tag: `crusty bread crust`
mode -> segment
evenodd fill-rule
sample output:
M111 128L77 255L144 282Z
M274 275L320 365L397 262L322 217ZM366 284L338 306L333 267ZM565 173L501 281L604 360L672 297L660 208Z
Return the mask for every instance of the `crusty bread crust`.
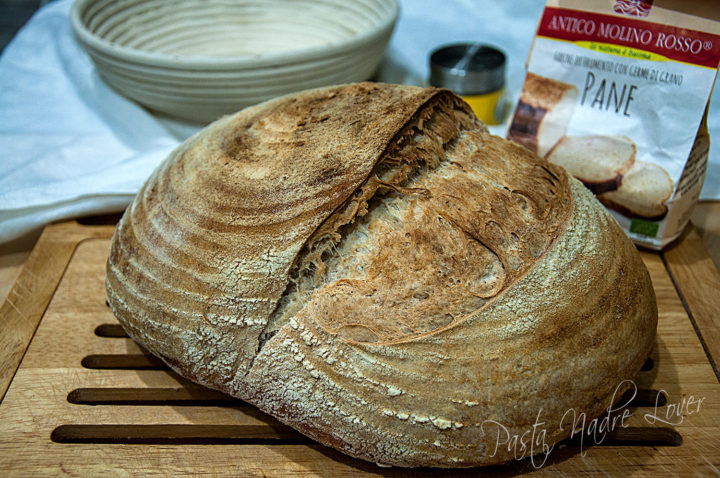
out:
M332 212L368 177L374 165L395 135L424 104L436 95L449 95L439 90L415 88L381 88L372 84L359 84L343 88L321 89L274 100L221 119L181 145L152 175L120 222L111 248L107 278L109 301L129 332L156 354L184 369L197 380L211 387L228 380L237 373L245 373L258 350L258 339L285 289L290 268L304 243Z
M570 425L560 423L568 409L594 417L609 405L618 383L637 373L653 345L657 314L650 278L634 246L587 190L562 170L519 146L490 135L464 102L447 91L375 84L358 84L307 92L266 103L222 119L186 142L155 172L121 220L112 242L107 271L108 298L112 309L129 334L187 378L245 399L318 441L365 460L399 466L465 467L510 461L515 450L494 446L496 437L489 423L501 423L512 435L526 432L541 412L549 446L570 434Z

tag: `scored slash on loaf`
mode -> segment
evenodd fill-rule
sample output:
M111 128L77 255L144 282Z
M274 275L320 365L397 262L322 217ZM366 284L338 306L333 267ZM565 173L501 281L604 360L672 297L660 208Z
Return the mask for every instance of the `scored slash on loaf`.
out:
M563 170L521 147L489 134L463 101L446 90L363 83L308 91L267 102L219 120L181 145L153 174L124 215L113 238L107 269L108 303L129 334L185 377L248 401L319 442L361 459L397 466L464 467L500 463L516 457L511 449L496 449L491 423L502 424L511 435L527 432L541 409L550 445L570 435L558 424L568 408L594 417L608 407L621 381L636 376L654 343L657 312L649 276L634 246L590 192Z

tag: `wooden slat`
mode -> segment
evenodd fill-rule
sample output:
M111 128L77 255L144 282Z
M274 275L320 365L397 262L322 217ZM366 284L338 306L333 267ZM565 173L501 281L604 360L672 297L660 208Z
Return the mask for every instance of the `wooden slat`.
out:
M688 310L690 317L703 344L712 361L718 381L720 381L720 373L717 369L720 365L720 274L705 248L702 239L693 227L689 227L684 236L681 240L663 252L663 256L674 282Z
M23 266L30 254L42 231L31 233L5 243L0 243L0 305L4 302L21 271Z
M71 222L46 227L25 264L16 282L0 308L0 384L0 402L4 396L31 339L59 281L76 247L82 240L98 237L110 237L115 227L110 226L100 227L84 227Z
M720 270L720 200L704 200L697 203L692 213L691 221L699 234L702 238L705 248L715 264L716 269Z

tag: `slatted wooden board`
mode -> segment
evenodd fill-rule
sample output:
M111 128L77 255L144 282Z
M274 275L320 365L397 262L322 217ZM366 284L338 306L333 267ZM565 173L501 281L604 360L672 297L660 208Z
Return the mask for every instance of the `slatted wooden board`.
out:
M719 357L717 313L720 309L720 278L693 230L678 246L662 254L643 252L658 298L660 321L655 349L636 382L638 394L626 408L633 416L616 423L608 435L597 435L598 445L586 433L582 446L578 437L555 447L542 468L535 470L543 457L480 470L449 471L388 469L348 457L315 443L245 403L188 382L172 372L126 337L105 303L104 267L113 225L83 225L72 222L47 227L0 312L0 476L70 475L75 476L178 476L182 475L249 476L471 475L508 476L529 472L543 476L703 476L720 474L720 383L712 362Z

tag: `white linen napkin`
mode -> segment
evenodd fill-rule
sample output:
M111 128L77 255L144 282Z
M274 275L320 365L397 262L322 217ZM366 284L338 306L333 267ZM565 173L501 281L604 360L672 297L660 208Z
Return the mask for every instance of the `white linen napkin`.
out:
M0 222L0 242L7 241L54 220L81 215L123 210L152 171L180 141L163 123L145 110L111 90L99 79L89 58L73 39L68 18L72 0L51 2L38 12L5 49L0 60Z

